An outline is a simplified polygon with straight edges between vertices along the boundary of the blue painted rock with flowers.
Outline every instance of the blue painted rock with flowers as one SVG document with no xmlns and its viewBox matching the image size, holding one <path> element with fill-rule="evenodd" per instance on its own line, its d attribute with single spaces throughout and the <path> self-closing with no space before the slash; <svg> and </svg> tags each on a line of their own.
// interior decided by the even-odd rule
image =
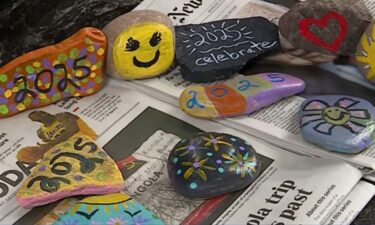
<svg viewBox="0 0 375 225">
<path fill-rule="evenodd" d="M 374 143 L 375 135 L 375 125 L 374 121 L 375 117 L 375 108 L 371 103 L 363 99 L 349 96 L 333 95 L 324 95 L 311 97 L 305 100 L 300 109 L 301 127 L 301 133 L 306 140 L 312 143 L 320 146 L 328 150 L 336 152 L 353 154 L 358 153 L 364 150 L 370 145 Z"/>
<path fill-rule="evenodd" d="M 116 225 L 164 225 L 164 222 L 157 216 L 126 194 L 120 193 L 88 197 L 78 202 L 55 222 L 52 225 L 82 225 L 86 224 Z"/>
<path fill-rule="evenodd" d="M 175 190 L 180 194 L 187 197 L 205 199 L 236 191 L 249 185 L 255 180 L 259 173 L 260 169 L 260 159 L 252 146 L 243 139 L 227 134 L 207 132 L 205 133 L 199 133 L 190 138 L 181 140 L 173 149 L 170 154 L 168 160 L 168 173 Z"/>
</svg>

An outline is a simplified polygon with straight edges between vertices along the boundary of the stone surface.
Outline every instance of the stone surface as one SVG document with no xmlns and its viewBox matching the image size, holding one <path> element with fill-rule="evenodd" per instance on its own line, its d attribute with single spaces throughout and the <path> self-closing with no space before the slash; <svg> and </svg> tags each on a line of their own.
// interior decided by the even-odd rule
<svg viewBox="0 0 375 225">
<path fill-rule="evenodd" d="M 52 115 L 46 112 L 42 111 L 35 111 L 31 113 L 30 112 L 29 117 L 32 121 L 39 122 L 42 124 L 40 128 L 37 132 L 38 136 L 44 143 L 40 144 L 39 142 L 37 146 L 30 146 L 22 148 L 17 154 L 17 159 L 21 162 L 30 164 L 35 162 L 41 159 L 45 153 L 53 147 L 58 144 L 66 141 L 74 135 L 79 133 L 85 135 L 89 136 L 92 140 L 96 140 L 96 134 L 83 120 L 76 116 L 68 112 L 59 113 L 55 115 Z"/>
<path fill-rule="evenodd" d="M 119 193 L 115 194 L 112 194 L 100 196 L 94 196 L 85 198 L 78 202 L 69 210 L 56 221 L 52 225 L 83 224 L 88 224 L 125 225 L 164 225 L 164 222 L 149 210 L 126 194 Z"/>
<path fill-rule="evenodd" d="M 197 85 L 186 88 L 180 96 L 180 108 L 187 113 L 195 117 L 208 118 L 220 118 L 244 115 L 252 113 L 262 108 L 272 104 L 286 97 L 302 92 L 305 88 L 305 84 L 303 80 L 286 74 L 276 73 L 265 73 L 261 74 L 248 76 L 239 76 L 219 84 L 209 85 Z"/>
<path fill-rule="evenodd" d="M 375 124 L 374 120 L 375 116 L 375 109 L 373 105 L 366 100 L 350 96 L 330 95 L 325 95 L 321 96 L 314 96 L 306 99 L 304 103 L 302 104 L 300 112 L 301 122 L 301 133 L 306 140 L 312 143 L 320 146 L 328 150 L 343 153 L 359 153 L 374 142 L 375 134 Z"/>
<path fill-rule="evenodd" d="M 359 69 L 365 78 L 371 82 L 375 84 L 375 42 L 374 44 L 375 36 L 375 22 L 371 23 L 371 24 L 363 35 L 359 44 L 357 48 L 356 57 L 356 62 Z"/>
<path fill-rule="evenodd" d="M 253 18 L 223 20 L 200 24 L 195 24 L 180 26 L 176 26 L 176 41 L 178 44 L 176 48 L 176 58 L 181 68 L 181 73 L 184 79 L 190 81 L 199 83 L 225 79 L 228 78 L 240 70 L 250 60 L 264 54 L 279 50 L 278 27 L 262 17 L 251 17 Z"/>
<path fill-rule="evenodd" d="M 355 53 L 357 45 L 361 36 L 369 24 L 372 18 L 362 1 L 358 0 L 318 0 L 314 1 L 308 1 L 299 3 L 294 6 L 285 14 L 280 18 L 279 25 L 281 34 L 296 47 L 306 50 L 319 52 L 336 55 L 351 55 Z"/>
<path fill-rule="evenodd" d="M 45 106 L 66 98 L 74 96 L 83 96 L 90 95 L 100 90 L 103 85 L 104 74 L 103 71 L 103 64 L 105 59 L 106 47 L 107 42 L 104 33 L 95 28 L 83 28 L 77 33 L 60 43 L 30 52 L 13 60 L 4 66 L 0 68 L 0 118 L 8 117 L 23 111 L 34 108 Z"/>
<path fill-rule="evenodd" d="M 81 134 L 77 134 L 63 142 L 58 144 L 45 153 L 42 159 L 32 171 L 29 177 L 23 183 L 16 195 L 16 200 L 22 207 L 29 208 L 50 203 L 67 197 L 79 195 L 97 195 L 114 193 L 119 192 L 124 188 L 124 182 L 121 174 L 115 162 L 108 156 L 106 152 L 97 145 L 89 136 Z"/>
<path fill-rule="evenodd" d="M 208 132 L 204 133 L 199 133 L 188 139 L 181 140 L 173 149 L 170 154 L 168 160 L 168 173 L 175 190 L 182 195 L 191 198 L 209 198 L 228 193 L 241 189 L 249 185 L 255 180 L 259 173 L 260 167 L 260 161 L 257 154 L 251 145 L 242 139 L 231 135 L 217 133 Z"/>
<path fill-rule="evenodd" d="M 0 5 L 0 67 L 4 65 L 13 59 L 30 51 L 54 44 L 62 41 L 75 33 L 83 27 L 94 27 L 102 29 L 108 22 L 132 9 L 143 0 L 87 0 L 83 1 L 75 0 L 67 0 L 55 2 L 46 0 L 1 0 Z"/>
<path fill-rule="evenodd" d="M 140 10 L 128 13 L 121 16 L 110 22 L 104 29 L 108 39 L 108 50 L 106 71 L 111 76 L 118 78 L 127 80 L 148 78 L 157 76 L 167 71 L 173 65 L 175 49 L 175 42 L 174 27 L 172 22 L 169 17 L 159 12 L 150 10 Z"/>
</svg>

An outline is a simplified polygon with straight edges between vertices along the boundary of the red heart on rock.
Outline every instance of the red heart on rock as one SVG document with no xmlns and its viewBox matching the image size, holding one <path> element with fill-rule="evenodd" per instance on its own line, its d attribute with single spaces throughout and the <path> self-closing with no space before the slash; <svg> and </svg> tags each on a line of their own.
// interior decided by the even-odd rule
<svg viewBox="0 0 375 225">
<path fill-rule="evenodd" d="M 308 18 L 302 19 L 299 23 L 299 30 L 300 34 L 306 38 L 308 40 L 320 46 L 333 52 L 337 52 L 337 51 L 344 40 L 347 32 L 347 22 L 344 17 L 340 14 L 336 12 L 330 12 L 326 14 L 320 19 Z M 313 25 L 318 26 L 321 28 L 325 28 L 326 27 L 328 22 L 333 19 L 337 21 L 339 25 L 340 31 L 337 36 L 333 41 L 332 43 L 328 43 L 321 39 L 311 32 L 309 28 Z"/>
</svg>

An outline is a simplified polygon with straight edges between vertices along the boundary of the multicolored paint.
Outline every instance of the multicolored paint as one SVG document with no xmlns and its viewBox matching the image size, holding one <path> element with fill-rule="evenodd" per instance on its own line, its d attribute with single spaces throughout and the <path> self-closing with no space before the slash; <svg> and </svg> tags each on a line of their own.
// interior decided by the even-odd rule
<svg viewBox="0 0 375 225">
<path fill-rule="evenodd" d="M 303 80 L 286 74 L 276 73 L 266 73 L 250 76 L 239 76 L 219 84 L 209 85 L 202 85 L 190 86 L 184 90 L 180 97 L 180 108 L 187 113 L 195 117 L 208 118 L 220 118 L 236 116 L 252 113 L 260 109 L 276 102 L 286 97 L 302 92 L 305 88 L 305 84 Z"/>
<path fill-rule="evenodd" d="M 366 79 L 375 84 L 375 30 L 375 22 L 373 22 L 369 27 L 365 33 L 364 33 L 358 46 L 356 55 L 356 59 L 358 67 Z"/>
<path fill-rule="evenodd" d="M 29 109 L 45 106 L 53 103 L 62 99 L 74 96 L 83 96 L 90 95 L 98 91 L 103 86 L 103 66 L 107 41 L 105 35 L 99 30 L 95 28 L 84 28 L 79 31 L 69 38 L 58 44 L 33 51 L 17 58 L 0 68 L 0 118 L 7 117 Z"/>
<path fill-rule="evenodd" d="M 303 104 L 300 111 L 301 121 L 301 132 L 304 138 L 308 141 L 321 146 L 329 150 L 345 153 L 357 153 L 363 151 L 365 148 L 373 143 L 375 138 L 375 124 L 374 120 L 375 116 L 375 109 L 372 104 L 365 100 L 348 96 L 328 96 L 317 96 L 309 98 Z"/>
<path fill-rule="evenodd" d="M 193 198 L 208 198 L 235 191 L 245 187 L 252 183 L 256 178 L 259 173 L 260 165 L 260 161 L 255 151 L 251 145 L 242 139 L 231 135 L 207 132 L 208 133 L 199 133 L 191 138 L 180 141 L 173 149 L 168 160 L 168 172 L 177 192 L 185 196 Z"/>
<path fill-rule="evenodd" d="M 149 210 L 126 194 L 118 193 L 117 194 L 113 194 L 101 196 L 95 196 L 86 198 L 80 201 L 56 221 L 53 225 L 81 225 L 85 224 L 96 225 L 164 225 L 164 222 Z"/>
<path fill-rule="evenodd" d="M 102 149 L 88 136 L 78 133 L 64 142 L 58 144 L 45 153 L 41 161 L 33 170 L 30 176 L 26 179 L 17 193 L 16 198 L 18 202 L 22 207 L 29 208 L 53 202 L 70 196 L 81 195 L 90 195 L 115 193 L 121 191 L 124 187 L 124 182 L 121 174 L 115 162 L 108 156 L 106 152 Z"/>
</svg>

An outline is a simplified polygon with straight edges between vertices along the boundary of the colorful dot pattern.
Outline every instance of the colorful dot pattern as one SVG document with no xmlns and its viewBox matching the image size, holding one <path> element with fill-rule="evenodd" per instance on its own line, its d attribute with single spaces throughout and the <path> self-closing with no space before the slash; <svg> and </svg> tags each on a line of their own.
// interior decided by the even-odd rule
<svg viewBox="0 0 375 225">
<path fill-rule="evenodd" d="M 92 28 L 83 28 L 74 35 L 55 46 L 58 51 L 50 50 L 51 47 L 42 48 L 19 57 L 9 63 L 0 69 L 0 118 L 7 117 L 29 109 L 46 106 L 62 99 L 74 96 L 76 97 L 90 95 L 101 89 L 104 80 L 103 67 L 106 50 L 106 40 L 104 34 L 99 30 Z M 103 38 L 96 38 L 101 34 Z M 58 88 L 59 85 L 65 88 Z M 57 64 L 60 67 L 56 68 Z"/>
</svg>

